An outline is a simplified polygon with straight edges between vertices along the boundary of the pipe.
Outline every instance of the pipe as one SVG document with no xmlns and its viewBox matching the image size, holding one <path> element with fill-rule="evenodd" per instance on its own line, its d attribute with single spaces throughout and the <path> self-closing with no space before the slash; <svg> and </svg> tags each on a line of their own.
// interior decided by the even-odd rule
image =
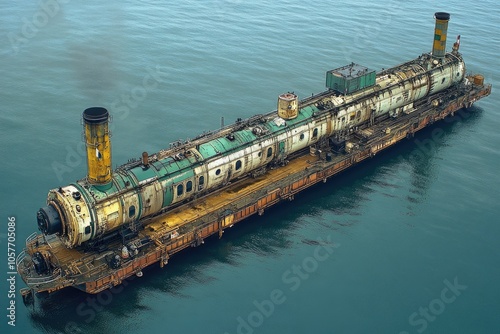
<svg viewBox="0 0 500 334">
<path fill-rule="evenodd" d="M 87 162 L 88 168 L 87 179 L 90 184 L 103 185 L 107 184 L 111 181 L 112 177 L 111 150 L 110 134 L 108 129 L 109 115 L 108 111 L 104 108 L 100 107 L 87 108 L 83 113 L 84 128 L 87 153 Z"/>
<path fill-rule="evenodd" d="M 445 12 L 436 12 L 434 16 L 436 20 L 435 27 L 434 41 L 431 55 L 435 58 L 441 59 L 444 58 L 446 51 L 446 42 L 447 34 L 448 22 L 450 18 L 450 14 Z"/>
</svg>

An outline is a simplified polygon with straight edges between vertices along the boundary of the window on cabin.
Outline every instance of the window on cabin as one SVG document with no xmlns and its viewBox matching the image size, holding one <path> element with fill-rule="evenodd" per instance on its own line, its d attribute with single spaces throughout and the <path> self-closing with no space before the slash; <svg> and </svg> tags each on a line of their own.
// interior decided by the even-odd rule
<svg viewBox="0 0 500 334">
<path fill-rule="evenodd" d="M 242 164 L 241 160 L 237 160 L 235 166 L 235 170 L 237 171 L 241 169 L 242 165 Z"/>
<path fill-rule="evenodd" d="M 350 115 L 350 121 L 353 121 L 355 117 L 354 113 L 353 115 Z"/>
<path fill-rule="evenodd" d="M 183 195 L 184 190 L 184 186 L 183 184 L 179 184 L 177 187 L 177 196 L 179 197 Z"/>
<path fill-rule="evenodd" d="M 317 137 L 318 135 L 318 130 L 316 127 L 313 131 L 313 136 L 312 137 L 313 139 Z"/>
<path fill-rule="evenodd" d="M 221 169 L 217 169 L 215 173 L 216 175 L 220 175 L 221 171 Z"/>
<path fill-rule="evenodd" d="M 272 155 L 272 150 L 273 152 L 272 147 L 269 147 L 267 151 L 267 158 L 270 158 Z"/>
<path fill-rule="evenodd" d="M 299 139 L 302 140 L 303 140 L 305 136 L 302 132 L 302 135 L 301 133 Z"/>
<path fill-rule="evenodd" d="M 200 176 L 198 180 L 198 186 L 199 190 L 203 189 L 204 187 L 204 176 Z"/>
<path fill-rule="evenodd" d="M 134 216 L 135 216 L 135 206 L 133 205 L 129 207 L 129 216 L 130 218 Z"/>
<path fill-rule="evenodd" d="M 192 181 L 188 181 L 186 184 L 186 191 L 187 193 L 192 191 L 193 182 Z"/>
</svg>

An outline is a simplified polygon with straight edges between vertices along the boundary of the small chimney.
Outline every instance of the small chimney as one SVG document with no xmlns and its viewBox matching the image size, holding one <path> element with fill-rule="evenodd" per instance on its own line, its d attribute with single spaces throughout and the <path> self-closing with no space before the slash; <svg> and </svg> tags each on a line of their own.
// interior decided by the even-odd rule
<svg viewBox="0 0 500 334">
<path fill-rule="evenodd" d="M 434 16 L 436 20 L 435 26 L 434 43 L 433 41 L 432 55 L 434 58 L 441 59 L 445 57 L 446 51 L 446 44 L 447 34 L 448 22 L 450 18 L 450 14 L 445 12 L 436 12 Z"/>
<path fill-rule="evenodd" d="M 277 108 L 278 116 L 286 120 L 290 120 L 296 118 L 299 112 L 299 105 L 298 96 L 293 93 L 285 93 L 280 95 L 279 95 Z"/>
<path fill-rule="evenodd" d="M 142 163 L 144 166 L 148 166 L 149 164 L 149 157 L 147 152 L 143 152 L 142 155 Z"/>
</svg>

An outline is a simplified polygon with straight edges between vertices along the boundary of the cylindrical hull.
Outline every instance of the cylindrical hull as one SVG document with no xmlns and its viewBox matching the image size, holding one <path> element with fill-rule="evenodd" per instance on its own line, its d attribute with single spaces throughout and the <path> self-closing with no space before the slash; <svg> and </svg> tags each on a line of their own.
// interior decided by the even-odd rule
<svg viewBox="0 0 500 334">
<path fill-rule="evenodd" d="M 79 201 L 83 201 L 87 211 L 75 211 L 74 198 L 55 189 L 48 195 L 51 203 L 60 208 L 63 226 L 60 236 L 69 248 L 102 236 L 123 226 L 134 229 L 136 224 L 146 218 L 167 210 L 172 206 L 187 201 L 225 185 L 238 178 L 253 173 L 270 165 L 284 163 L 289 155 L 333 136 L 338 136 L 383 115 L 395 117 L 402 113 L 411 111 L 415 102 L 448 88 L 464 80 L 465 66 L 459 55 L 448 54 L 439 64 L 435 64 L 429 55 L 424 55 L 412 61 L 379 73 L 374 86 L 344 96 L 331 90 L 318 102 L 302 107 L 295 118 L 281 119 L 276 112 L 263 116 L 258 122 L 238 128 L 228 134 L 222 131 L 208 139 L 196 144 L 187 143 L 179 147 L 170 155 L 154 154 L 133 164 L 120 168 L 113 174 L 110 170 L 109 134 L 107 128 L 107 117 L 101 114 L 99 122 L 85 122 L 89 167 L 88 178 L 71 185 L 84 195 Z M 75 189 L 61 188 L 72 193 Z"/>
</svg>

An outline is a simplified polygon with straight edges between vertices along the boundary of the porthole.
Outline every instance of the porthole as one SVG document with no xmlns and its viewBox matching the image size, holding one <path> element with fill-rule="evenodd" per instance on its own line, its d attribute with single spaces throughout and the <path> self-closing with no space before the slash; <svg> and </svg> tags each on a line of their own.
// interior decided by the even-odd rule
<svg viewBox="0 0 500 334">
<path fill-rule="evenodd" d="M 129 207 L 129 216 L 131 219 L 134 215 L 135 217 L 135 206 L 133 205 Z"/>
<path fill-rule="evenodd" d="M 221 171 L 221 169 L 217 169 L 215 173 L 216 175 L 220 175 Z"/>
<path fill-rule="evenodd" d="M 303 140 L 305 136 L 303 133 L 302 133 L 299 138 L 301 139 L 299 140 Z"/>
<path fill-rule="evenodd" d="M 236 161 L 235 168 L 236 171 L 240 170 L 242 166 L 242 164 L 241 160 L 237 160 L 239 161 Z"/>
<path fill-rule="evenodd" d="M 267 158 L 270 158 L 272 155 L 272 147 L 269 147 L 267 151 Z"/>
</svg>

